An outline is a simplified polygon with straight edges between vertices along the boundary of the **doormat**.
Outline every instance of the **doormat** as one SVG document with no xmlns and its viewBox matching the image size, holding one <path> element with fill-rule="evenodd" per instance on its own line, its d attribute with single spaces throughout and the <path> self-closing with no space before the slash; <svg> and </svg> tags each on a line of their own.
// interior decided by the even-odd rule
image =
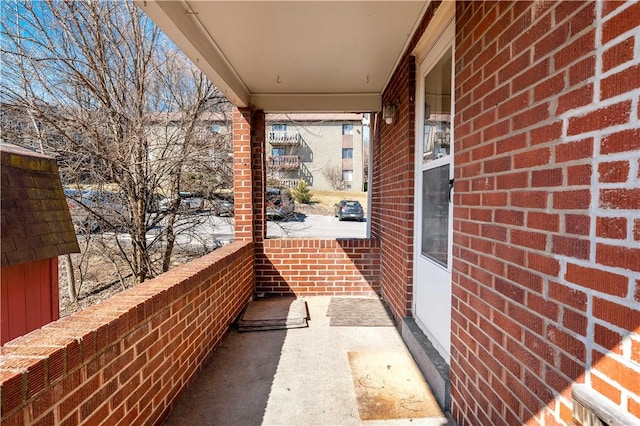
<svg viewBox="0 0 640 426">
<path fill-rule="evenodd" d="M 283 297 L 270 299 L 254 300 L 249 303 L 237 325 L 239 331 L 275 330 L 307 327 L 308 316 L 306 303 L 304 300 L 290 297 Z"/>
<path fill-rule="evenodd" d="M 431 418 L 444 417 L 443 413 L 416 365 L 408 353 L 394 352 L 348 352 L 349 361 L 359 414 L 361 420 L 400 419 Z"/>
<path fill-rule="evenodd" d="M 393 326 L 395 325 L 382 302 L 376 298 L 339 298 L 335 297 L 330 300 L 327 314 L 330 318 L 330 326 L 378 327 L 383 326 Z"/>
</svg>

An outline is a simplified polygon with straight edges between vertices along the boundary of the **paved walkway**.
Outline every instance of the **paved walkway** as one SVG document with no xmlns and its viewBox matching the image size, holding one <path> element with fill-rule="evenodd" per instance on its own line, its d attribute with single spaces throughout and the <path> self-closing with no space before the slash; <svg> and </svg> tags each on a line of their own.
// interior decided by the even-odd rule
<svg viewBox="0 0 640 426">
<path fill-rule="evenodd" d="M 362 421 L 360 417 L 347 352 L 386 352 L 409 353 L 395 327 L 356 327 L 330 326 L 330 318 L 326 315 L 331 297 L 306 297 L 310 318 L 308 328 L 240 333 L 231 330 L 210 362 L 185 392 L 165 422 L 166 426 L 207 425 L 401 425 L 454 425 L 444 417 Z"/>
</svg>

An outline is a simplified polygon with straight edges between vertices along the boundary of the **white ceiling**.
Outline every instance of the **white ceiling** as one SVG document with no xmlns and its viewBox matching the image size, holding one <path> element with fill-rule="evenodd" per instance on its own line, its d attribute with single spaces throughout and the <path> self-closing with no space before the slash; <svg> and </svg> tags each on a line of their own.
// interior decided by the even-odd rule
<svg viewBox="0 0 640 426">
<path fill-rule="evenodd" d="M 235 105 L 242 107 L 253 105 L 268 112 L 362 112 L 381 110 L 381 94 L 423 14 L 429 1 L 167 1 L 139 0 L 138 4 L 160 27 L 212 80 Z"/>
</svg>

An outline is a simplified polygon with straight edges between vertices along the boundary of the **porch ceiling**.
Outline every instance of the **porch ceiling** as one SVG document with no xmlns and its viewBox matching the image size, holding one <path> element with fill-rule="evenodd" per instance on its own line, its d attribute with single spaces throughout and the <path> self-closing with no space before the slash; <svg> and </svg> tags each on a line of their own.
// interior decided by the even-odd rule
<svg viewBox="0 0 640 426">
<path fill-rule="evenodd" d="M 414 1 L 207 1 L 179 0 L 175 1 L 137 0 L 138 4 L 152 19 L 225 94 L 238 107 L 252 106 L 270 112 L 366 112 L 381 110 L 381 94 L 429 2 L 425 0 Z"/>
</svg>

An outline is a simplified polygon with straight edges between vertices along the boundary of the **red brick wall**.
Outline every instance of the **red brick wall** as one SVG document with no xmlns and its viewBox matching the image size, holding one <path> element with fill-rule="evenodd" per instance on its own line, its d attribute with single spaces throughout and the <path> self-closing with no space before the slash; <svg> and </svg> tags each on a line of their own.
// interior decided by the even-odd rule
<svg viewBox="0 0 640 426">
<path fill-rule="evenodd" d="M 640 142 L 639 117 L 640 57 L 639 40 L 640 3 L 631 2 L 459 2 L 456 9 L 455 179 L 452 365 L 452 412 L 459 425 L 571 424 L 571 383 L 586 383 L 630 413 L 640 417 L 640 181 Z"/>
<path fill-rule="evenodd" d="M 287 295 L 379 295 L 380 260 L 379 255 L 379 244 L 376 240 L 354 239 L 266 239 L 265 184 L 265 115 L 263 111 L 252 111 L 244 109 L 234 112 L 234 147 L 236 238 L 254 240 L 256 293 L 263 293 L 274 296 Z"/>
<path fill-rule="evenodd" d="M 266 235 L 266 216 L 264 200 L 265 165 L 264 160 L 265 138 L 265 116 L 263 111 L 253 111 L 247 108 L 240 109 L 234 108 L 233 116 L 234 178 L 234 204 L 235 236 L 236 240 L 260 242 Z"/>
<path fill-rule="evenodd" d="M 289 295 L 294 294 L 299 296 L 328 295 L 375 295 L 379 293 L 380 261 L 379 244 L 377 240 L 359 239 L 266 239 L 264 243 L 264 253 L 256 252 L 256 292 L 274 295 Z"/>
<path fill-rule="evenodd" d="M 383 105 L 396 104 L 398 111 L 392 124 L 386 124 L 380 114 L 376 114 L 373 124 L 374 134 L 373 149 L 371 227 L 371 237 L 380 240 L 381 252 L 381 279 L 383 296 L 397 322 L 411 314 L 411 303 L 413 296 L 413 256 L 415 137 L 415 74 L 416 70 L 414 57 L 407 53 L 402 58 L 383 94 Z M 440 2 L 436 1 L 431 3 L 421 24 L 421 28 L 408 47 L 408 52 L 414 48 Z"/>
<path fill-rule="evenodd" d="M 157 424 L 168 412 L 172 403 L 203 365 L 232 322 L 251 297 L 253 289 L 253 247 L 251 243 L 235 242 L 229 245 L 73 315 L 62 319 L 8 343 L 0 350 L 0 384 L 2 424 L 97 424 L 101 422 L 110 425 Z"/>
</svg>

